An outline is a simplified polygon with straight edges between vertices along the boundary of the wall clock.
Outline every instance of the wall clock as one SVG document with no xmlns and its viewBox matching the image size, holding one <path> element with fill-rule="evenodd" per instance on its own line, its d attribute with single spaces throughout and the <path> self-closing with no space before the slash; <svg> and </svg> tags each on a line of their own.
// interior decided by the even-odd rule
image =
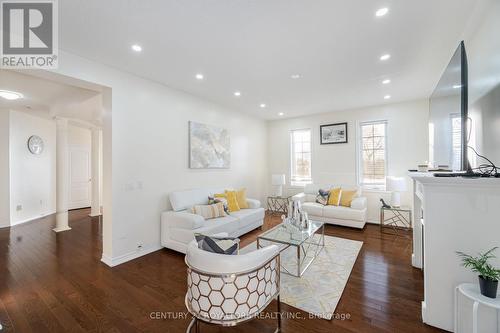
<svg viewBox="0 0 500 333">
<path fill-rule="evenodd" d="M 42 153 L 44 148 L 44 143 L 41 137 L 40 137 L 36 135 L 31 135 L 33 136 L 29 137 L 28 142 L 27 141 L 29 151 L 33 154 L 38 155 Z"/>
</svg>

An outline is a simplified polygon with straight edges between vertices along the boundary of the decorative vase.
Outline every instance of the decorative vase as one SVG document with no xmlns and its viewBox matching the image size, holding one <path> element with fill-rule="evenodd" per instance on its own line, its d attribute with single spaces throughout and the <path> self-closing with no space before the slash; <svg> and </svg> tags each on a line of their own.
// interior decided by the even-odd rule
<svg viewBox="0 0 500 333">
<path fill-rule="evenodd" d="M 496 298 L 497 296 L 498 281 L 497 280 L 493 280 L 485 279 L 483 276 L 479 275 L 479 281 L 480 291 L 482 295 L 491 298 Z"/>
</svg>

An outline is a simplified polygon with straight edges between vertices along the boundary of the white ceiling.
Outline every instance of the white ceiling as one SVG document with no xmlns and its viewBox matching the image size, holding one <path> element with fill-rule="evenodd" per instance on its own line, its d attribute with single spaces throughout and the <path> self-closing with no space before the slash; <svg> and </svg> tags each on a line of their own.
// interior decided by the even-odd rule
<svg viewBox="0 0 500 333">
<path fill-rule="evenodd" d="M 57 82 L 17 72 L 5 70 L 0 70 L 0 90 L 5 90 L 17 92 L 22 94 L 23 98 L 16 100 L 7 100 L 0 97 L 0 108 L 5 109 L 11 109 L 29 113 L 33 115 L 48 118 L 56 117 L 57 116 L 81 120 L 91 123 L 97 126 L 101 125 L 102 119 L 102 96 L 99 92 Z"/>
<path fill-rule="evenodd" d="M 60 45 L 62 49 L 118 68 L 213 101 L 236 110 L 269 119 L 279 118 L 277 113 L 282 112 L 288 117 L 402 101 L 429 97 L 457 45 L 478 0 L 425 0 L 413 1 L 391 0 L 170 0 L 127 1 L 119 0 L 73 0 L 59 2 Z M 387 6 L 390 10 L 385 17 L 375 17 L 375 10 Z M 130 48 L 135 42 L 143 47 L 143 53 L 134 53 Z M 381 62 L 378 57 L 386 53 L 393 55 L 389 61 Z M 205 81 L 195 80 L 195 73 L 204 73 Z M 242 91 L 242 96 L 237 98 L 232 95 L 235 90 Z M 380 84 L 386 77 L 393 81 L 388 85 Z M 294 80 L 289 77 L 297 72 L 302 78 Z M 393 96 L 388 102 L 382 98 L 387 94 Z M 269 107 L 261 109 L 259 103 L 266 103 Z"/>
</svg>

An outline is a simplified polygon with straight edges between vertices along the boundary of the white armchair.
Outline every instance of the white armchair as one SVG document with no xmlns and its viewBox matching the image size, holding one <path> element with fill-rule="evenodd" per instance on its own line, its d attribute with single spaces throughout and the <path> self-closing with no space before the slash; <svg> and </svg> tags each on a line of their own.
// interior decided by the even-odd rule
<svg viewBox="0 0 500 333">
<path fill-rule="evenodd" d="M 185 299 L 186 306 L 193 318 L 187 329 L 189 333 L 194 327 L 199 333 L 199 321 L 225 326 L 233 326 L 252 319 L 268 306 L 273 299 L 277 299 L 278 307 L 280 313 L 279 293 L 280 267 L 278 246 L 272 245 L 243 255 L 231 255 L 217 254 L 199 249 L 197 244 L 194 240 L 188 245 L 186 257 L 188 290 Z M 277 315 L 278 327 L 275 332 L 279 332 L 281 328 L 281 316 Z"/>
</svg>

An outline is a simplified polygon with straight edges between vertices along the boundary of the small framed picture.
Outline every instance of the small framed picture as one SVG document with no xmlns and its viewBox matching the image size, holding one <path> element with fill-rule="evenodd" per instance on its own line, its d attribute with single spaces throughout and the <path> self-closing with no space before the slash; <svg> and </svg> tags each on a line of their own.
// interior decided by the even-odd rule
<svg viewBox="0 0 500 333">
<path fill-rule="evenodd" d="M 345 123 L 340 123 L 324 125 L 320 125 L 320 144 L 331 144 L 348 143 L 348 133 L 347 122 L 343 122 Z"/>
</svg>

